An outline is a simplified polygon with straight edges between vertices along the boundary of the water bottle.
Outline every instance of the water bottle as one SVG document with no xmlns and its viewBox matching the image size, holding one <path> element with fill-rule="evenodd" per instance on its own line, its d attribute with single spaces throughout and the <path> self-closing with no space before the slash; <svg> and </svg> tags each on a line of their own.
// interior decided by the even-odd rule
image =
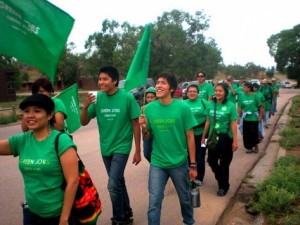
<svg viewBox="0 0 300 225">
<path fill-rule="evenodd" d="M 190 192 L 191 198 L 191 203 L 193 208 L 197 208 L 201 206 L 200 197 L 200 189 L 193 181 L 192 184 Z"/>
</svg>

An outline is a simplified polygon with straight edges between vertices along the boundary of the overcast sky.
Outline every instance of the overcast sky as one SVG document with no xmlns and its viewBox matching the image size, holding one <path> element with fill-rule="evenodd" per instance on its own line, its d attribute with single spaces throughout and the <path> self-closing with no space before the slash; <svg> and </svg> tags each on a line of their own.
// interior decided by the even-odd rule
<svg viewBox="0 0 300 225">
<path fill-rule="evenodd" d="M 300 2 L 297 0 L 235 0 L 157 0 L 148 1 L 138 0 L 109 0 L 105 1 L 95 0 L 50 0 L 50 2 L 70 14 L 75 20 L 73 29 L 69 37 L 68 42 L 75 42 L 77 52 L 84 52 L 84 44 L 88 37 L 95 32 L 100 31 L 102 23 L 104 19 L 115 20 L 121 23 L 126 21 L 135 26 L 144 25 L 151 22 L 155 22 L 164 12 L 168 12 L 177 9 L 194 15 L 196 11 L 202 11 L 210 20 L 209 24 L 210 26 L 209 30 L 205 32 L 205 36 L 214 38 L 222 52 L 222 55 L 225 65 L 234 64 L 244 65 L 249 62 L 266 67 L 275 66 L 275 62 L 269 53 L 269 49 L 266 42 L 270 36 L 286 29 L 292 29 L 295 25 L 300 24 Z"/>
</svg>

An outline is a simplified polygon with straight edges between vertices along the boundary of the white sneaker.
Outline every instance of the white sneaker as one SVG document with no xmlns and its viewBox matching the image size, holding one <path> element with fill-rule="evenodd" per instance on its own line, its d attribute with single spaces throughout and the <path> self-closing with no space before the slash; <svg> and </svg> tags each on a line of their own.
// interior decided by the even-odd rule
<svg viewBox="0 0 300 225">
<path fill-rule="evenodd" d="M 197 186 L 201 186 L 202 185 L 202 181 L 198 180 L 194 180 L 194 182 L 196 185 Z"/>
</svg>

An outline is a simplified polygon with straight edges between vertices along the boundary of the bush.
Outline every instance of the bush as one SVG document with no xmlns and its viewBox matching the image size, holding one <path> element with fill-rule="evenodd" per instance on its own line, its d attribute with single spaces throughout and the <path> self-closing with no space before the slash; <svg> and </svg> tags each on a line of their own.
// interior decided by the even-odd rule
<svg viewBox="0 0 300 225">
<path fill-rule="evenodd" d="M 300 167 L 296 164 L 300 162 L 295 156 L 289 155 L 281 158 L 275 162 L 273 171 L 272 171 L 270 176 L 256 186 L 254 193 L 254 197 L 249 200 L 248 206 L 251 212 L 260 213 L 258 212 L 266 213 L 271 221 L 279 215 L 283 213 L 290 213 L 293 209 L 293 205 L 297 200 L 300 196 L 300 192 L 299 188 L 300 184 Z"/>
</svg>

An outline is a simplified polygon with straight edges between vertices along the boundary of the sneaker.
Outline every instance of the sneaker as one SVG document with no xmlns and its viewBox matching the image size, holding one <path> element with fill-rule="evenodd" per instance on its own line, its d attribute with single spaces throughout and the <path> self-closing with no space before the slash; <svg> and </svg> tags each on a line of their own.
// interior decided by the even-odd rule
<svg viewBox="0 0 300 225">
<path fill-rule="evenodd" d="M 248 154 L 253 152 L 253 150 L 252 149 L 248 149 L 247 148 L 246 153 L 248 153 Z"/>
<path fill-rule="evenodd" d="M 201 186 L 203 182 L 199 180 L 194 180 L 194 182 L 196 185 L 197 186 Z"/>
<path fill-rule="evenodd" d="M 112 219 L 111 225 L 125 225 L 124 221 L 119 221 Z"/>
<path fill-rule="evenodd" d="M 126 213 L 128 215 L 125 216 L 124 225 L 132 225 L 133 223 L 133 215 L 132 211 L 130 211 Z"/>
<path fill-rule="evenodd" d="M 222 197 L 226 195 L 227 194 L 227 190 L 221 189 L 219 189 L 217 193 L 217 196 Z"/>
<path fill-rule="evenodd" d="M 257 143 L 254 148 L 254 152 L 253 150 L 254 153 L 258 153 L 259 149 Z"/>
</svg>

